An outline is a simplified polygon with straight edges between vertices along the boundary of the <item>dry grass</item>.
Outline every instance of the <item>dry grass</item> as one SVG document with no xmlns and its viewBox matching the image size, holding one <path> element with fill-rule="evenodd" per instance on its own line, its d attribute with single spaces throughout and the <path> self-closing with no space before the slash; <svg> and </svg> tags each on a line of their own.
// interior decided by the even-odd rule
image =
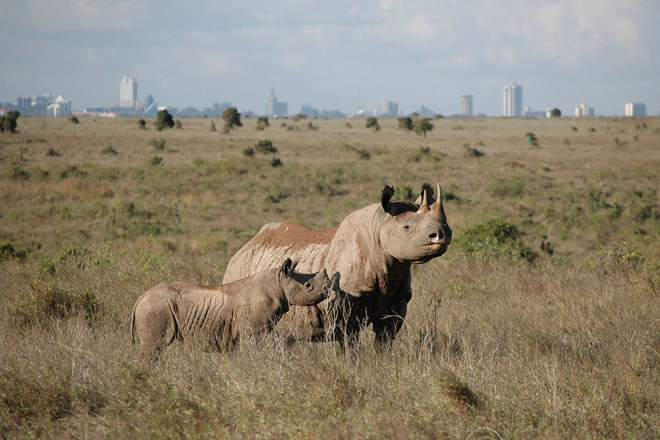
<svg viewBox="0 0 660 440">
<path fill-rule="evenodd" d="M 0 136 L 0 283 L 0 437 L 95 438 L 217 438 L 221 437 L 266 438 L 466 438 L 485 426 L 509 438 L 657 438 L 660 434 L 660 213 L 656 191 L 660 184 L 660 123 L 657 119 L 505 120 L 438 120 L 426 139 L 396 129 L 397 119 L 381 119 L 378 133 L 341 120 L 314 120 L 314 131 L 304 122 L 271 120 L 268 129 L 256 130 L 256 120 L 244 120 L 244 127 L 226 135 L 210 131 L 208 119 L 185 120 L 183 130 L 140 130 L 136 120 L 82 120 L 76 126 L 63 119 L 20 118 L 19 134 Z M 184 280 L 211 284 L 220 282 L 228 259 L 265 222 L 287 218 L 319 229 L 333 226 L 352 210 L 377 201 L 383 183 L 395 184 L 398 197 L 415 196 L 421 182 L 440 180 L 448 198 L 447 211 L 456 239 L 446 256 L 413 269 L 414 296 L 404 328 L 390 353 L 376 355 L 370 329 L 364 332 L 355 353 L 342 355 L 333 344 L 300 344 L 289 348 L 276 338 L 250 342 L 230 354 L 203 353 L 178 344 L 169 347 L 158 364 L 143 363 L 128 336 L 128 315 L 137 296 L 162 280 Z M 517 239 L 495 241 L 479 228 L 492 218 L 503 219 L 521 233 Z M 278 153 L 246 157 L 242 151 L 268 138 Z M 466 157 L 465 143 L 485 154 Z M 521 249 L 537 254 L 532 263 L 521 257 Z M 526 132 L 535 133 L 539 147 L 527 143 Z M 166 141 L 163 150 L 154 151 L 153 138 Z M 284 166 L 271 167 L 272 156 L 279 156 Z M 118 154 L 103 153 L 110 144 Z"/>
</svg>

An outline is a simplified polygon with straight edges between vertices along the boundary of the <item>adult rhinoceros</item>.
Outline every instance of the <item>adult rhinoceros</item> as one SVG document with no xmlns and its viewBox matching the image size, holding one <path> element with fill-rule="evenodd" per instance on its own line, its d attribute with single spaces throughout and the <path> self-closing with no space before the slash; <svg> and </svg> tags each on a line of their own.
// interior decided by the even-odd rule
<svg viewBox="0 0 660 440">
<path fill-rule="evenodd" d="M 431 185 L 424 184 L 417 202 L 391 201 L 395 190 L 390 186 L 384 186 L 380 203 L 373 204 L 351 213 L 336 227 L 323 231 L 315 231 L 291 222 L 271 223 L 266 225 L 232 257 L 222 281 L 228 283 L 276 266 L 288 257 L 298 261 L 298 270 L 315 273 L 323 268 L 329 273 L 340 272 L 340 288 L 351 297 L 350 312 L 347 317 L 337 313 L 341 299 L 334 297 L 313 306 L 293 306 L 281 323 L 295 329 L 297 338 L 312 341 L 335 340 L 343 341 L 345 336 L 355 336 L 363 325 L 372 324 L 378 347 L 394 338 L 402 326 L 412 294 L 410 263 L 424 263 L 445 253 L 451 241 L 452 232 L 447 223 L 439 184 L 435 201 Z"/>
</svg>

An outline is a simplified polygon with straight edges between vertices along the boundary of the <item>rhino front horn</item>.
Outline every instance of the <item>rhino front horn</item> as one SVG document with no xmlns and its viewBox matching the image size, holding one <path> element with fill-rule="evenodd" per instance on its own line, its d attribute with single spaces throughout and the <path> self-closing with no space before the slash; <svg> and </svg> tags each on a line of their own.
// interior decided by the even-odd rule
<svg viewBox="0 0 660 440">
<path fill-rule="evenodd" d="M 446 217 L 442 201 L 442 194 L 440 185 L 437 182 L 437 198 L 431 209 L 436 216 L 439 217 L 442 221 L 446 221 Z"/>
</svg>

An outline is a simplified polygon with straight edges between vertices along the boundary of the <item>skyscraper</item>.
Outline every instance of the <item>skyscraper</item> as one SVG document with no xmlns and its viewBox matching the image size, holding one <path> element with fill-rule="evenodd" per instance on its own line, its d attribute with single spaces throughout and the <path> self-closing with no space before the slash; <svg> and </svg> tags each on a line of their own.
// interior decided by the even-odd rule
<svg viewBox="0 0 660 440">
<path fill-rule="evenodd" d="M 460 114 L 463 116 L 472 117 L 473 115 L 473 104 L 472 95 L 464 95 L 461 97 L 461 101 Z"/>
<path fill-rule="evenodd" d="M 503 117 L 520 117 L 522 114 L 522 86 L 515 83 L 509 83 L 503 87 Z"/>
<path fill-rule="evenodd" d="M 120 84 L 120 108 L 136 108 L 137 104 L 137 83 L 132 76 L 126 76 L 121 79 Z"/>
<path fill-rule="evenodd" d="M 646 108 L 644 103 L 639 103 L 629 102 L 625 104 L 625 116 L 629 117 L 640 116 L 646 116 Z"/>
<path fill-rule="evenodd" d="M 287 102 L 278 101 L 273 88 L 271 88 L 271 92 L 266 101 L 266 115 L 271 117 L 276 116 L 288 116 L 288 106 Z"/>
</svg>

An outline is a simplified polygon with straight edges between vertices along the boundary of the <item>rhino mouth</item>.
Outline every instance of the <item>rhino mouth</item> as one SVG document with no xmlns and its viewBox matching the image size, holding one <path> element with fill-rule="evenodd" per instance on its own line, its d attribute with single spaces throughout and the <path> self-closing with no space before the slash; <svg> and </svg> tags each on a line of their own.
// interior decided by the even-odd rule
<svg viewBox="0 0 660 440">
<path fill-rule="evenodd" d="M 430 244 L 423 246 L 426 251 L 426 254 L 412 261 L 413 263 L 418 264 L 426 263 L 432 259 L 438 257 L 442 255 L 446 252 L 448 245 L 443 243 L 433 243 L 435 244 Z"/>
</svg>

